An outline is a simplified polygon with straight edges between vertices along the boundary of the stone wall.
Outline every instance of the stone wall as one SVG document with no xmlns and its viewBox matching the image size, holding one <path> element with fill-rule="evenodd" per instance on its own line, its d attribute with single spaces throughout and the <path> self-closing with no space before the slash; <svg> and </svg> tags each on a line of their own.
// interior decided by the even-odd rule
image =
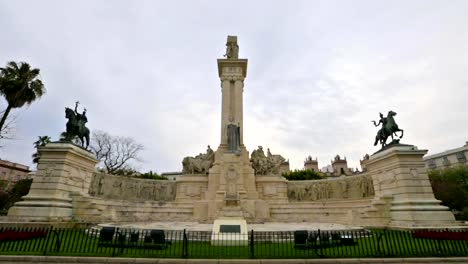
<svg viewBox="0 0 468 264">
<path fill-rule="evenodd" d="M 374 196 L 374 191 L 372 177 L 366 173 L 354 176 L 345 176 L 333 179 L 332 179 L 301 181 L 288 181 L 288 199 L 291 201 L 305 201 L 328 200 L 351 199 L 360 199 Z"/>
<path fill-rule="evenodd" d="M 110 175 L 102 173 L 95 173 L 90 186 L 89 193 L 91 196 L 109 199 L 140 201 L 171 201 L 175 200 L 176 192 L 176 182 L 174 181 L 161 180 L 141 179 L 138 178 Z"/>
</svg>

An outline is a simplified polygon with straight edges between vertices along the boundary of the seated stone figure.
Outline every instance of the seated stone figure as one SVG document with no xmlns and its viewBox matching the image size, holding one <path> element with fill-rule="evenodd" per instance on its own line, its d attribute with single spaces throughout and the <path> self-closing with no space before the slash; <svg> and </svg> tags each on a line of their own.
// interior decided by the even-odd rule
<svg viewBox="0 0 468 264">
<path fill-rule="evenodd" d="M 200 154 L 194 157 L 185 157 L 182 162 L 183 168 L 183 173 L 186 174 L 193 174 L 208 173 L 209 167 L 210 169 L 213 164 L 214 160 L 214 152 L 210 147 L 208 144 L 207 152 L 204 154 L 200 153 Z"/>
<path fill-rule="evenodd" d="M 266 157 L 262 147 L 263 146 L 259 146 L 258 149 L 253 151 L 251 155 L 251 159 L 252 165 L 255 171 L 255 175 L 266 175 L 271 174 L 275 175 L 279 174 L 279 170 L 280 166 L 285 160 L 281 155 L 272 155 L 269 149 L 267 151 L 267 155 Z"/>
</svg>

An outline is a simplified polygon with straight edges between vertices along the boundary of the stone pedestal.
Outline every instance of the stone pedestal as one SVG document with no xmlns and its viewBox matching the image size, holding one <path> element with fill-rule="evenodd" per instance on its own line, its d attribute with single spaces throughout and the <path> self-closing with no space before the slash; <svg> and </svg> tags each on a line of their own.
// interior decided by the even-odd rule
<svg viewBox="0 0 468 264">
<path fill-rule="evenodd" d="M 390 200 L 390 221 L 389 226 L 398 227 L 431 226 L 443 226 L 455 224 L 455 219 L 449 208 L 440 205 L 440 201 L 435 199 L 429 179 L 427 175 L 424 162 L 422 158 L 427 152 L 427 150 L 418 150 L 415 146 L 399 145 L 390 146 L 386 149 L 372 155 L 366 163 L 367 169 L 372 176 L 374 184 L 375 200 Z"/>
<path fill-rule="evenodd" d="M 73 213 L 71 195 L 78 195 L 87 196 L 97 161 L 93 154 L 75 145 L 67 143 L 50 143 L 43 147 L 39 147 L 40 158 L 37 173 L 33 180 L 29 193 L 23 197 L 23 201 L 18 202 L 8 211 L 8 218 L 15 221 L 65 221 L 72 220 Z"/>
<path fill-rule="evenodd" d="M 212 168 L 209 170 L 208 183 L 208 188 L 205 197 L 206 200 L 207 220 L 213 220 L 220 217 L 241 217 L 249 219 L 251 222 L 255 217 L 256 205 L 255 201 L 260 197 L 256 189 L 254 171 L 250 164 L 248 152 L 242 146 L 240 152 L 233 153 L 228 151 L 226 147 L 221 145 L 215 153 L 215 161 Z M 200 209 L 205 207 L 200 205 Z"/>
<path fill-rule="evenodd" d="M 241 218 L 231 217 L 224 217 L 214 221 L 212 230 L 211 243 L 212 246 L 247 246 L 249 242 L 248 238 L 247 224 L 245 220 Z"/>
</svg>

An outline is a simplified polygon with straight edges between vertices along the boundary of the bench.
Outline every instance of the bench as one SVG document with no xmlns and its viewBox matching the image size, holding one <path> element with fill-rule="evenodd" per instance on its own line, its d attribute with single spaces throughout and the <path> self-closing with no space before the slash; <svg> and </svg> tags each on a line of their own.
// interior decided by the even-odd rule
<svg viewBox="0 0 468 264">
<path fill-rule="evenodd" d="M 331 247 L 336 246 L 344 246 L 355 245 L 356 243 L 352 235 L 341 234 L 336 232 L 310 232 L 310 233 L 306 230 L 298 230 L 294 232 L 294 248 L 299 249 L 307 249 L 312 248 L 314 249 Z"/>
<path fill-rule="evenodd" d="M 155 249 L 160 250 L 166 249 L 171 243 L 170 241 L 166 241 L 165 234 L 163 230 L 153 230 L 148 234 L 144 235 L 141 240 L 140 232 L 135 232 L 131 233 L 127 232 L 119 232 L 119 230 L 114 227 L 103 227 L 100 232 L 99 237 L 98 247 L 107 247 L 118 248 L 122 250 L 126 248 Z"/>
</svg>

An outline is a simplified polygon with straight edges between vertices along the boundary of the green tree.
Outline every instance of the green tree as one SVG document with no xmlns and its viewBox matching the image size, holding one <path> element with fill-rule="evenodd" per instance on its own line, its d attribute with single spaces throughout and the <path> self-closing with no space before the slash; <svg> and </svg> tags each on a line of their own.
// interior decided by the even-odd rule
<svg viewBox="0 0 468 264">
<path fill-rule="evenodd" d="M 136 176 L 134 177 L 146 179 L 163 180 L 168 180 L 167 177 L 159 175 L 159 174 L 150 170 L 149 172 L 145 173 Z"/>
<path fill-rule="evenodd" d="M 456 215 L 458 219 L 468 220 L 468 166 L 460 166 L 453 168 L 448 168 L 440 170 L 433 170 L 428 172 L 429 177 L 436 199 L 441 200 L 443 205 L 447 206 L 452 209 L 462 212 L 462 214 Z"/>
<path fill-rule="evenodd" d="M 14 108 L 19 108 L 30 104 L 37 99 L 38 99 L 46 92 L 42 81 L 38 79 L 40 70 L 36 68 L 32 68 L 28 63 L 23 62 L 17 63 L 13 61 L 7 63 L 6 68 L 0 68 L 0 93 L 5 99 L 8 105 L 0 121 L 0 130 L 1 132 L 10 112 Z"/>
<path fill-rule="evenodd" d="M 30 187 L 32 183 L 32 179 L 22 179 L 15 183 L 15 184 L 10 191 L 6 192 L 1 192 L 0 195 L 0 214 L 6 214 L 9 208 L 15 204 L 13 203 L 15 203 L 21 200 L 21 197 L 27 195 L 30 189 Z"/>
<path fill-rule="evenodd" d="M 316 180 L 323 179 L 324 177 L 321 173 L 310 170 L 293 170 L 295 171 L 283 173 L 282 176 L 291 181 L 300 180 Z"/>
<path fill-rule="evenodd" d="M 37 149 L 41 146 L 45 146 L 47 144 L 51 142 L 51 138 L 48 136 L 39 136 L 37 142 L 36 140 L 33 144 L 36 151 L 33 155 L 32 153 L 33 163 L 37 164 L 39 160 L 40 156 L 40 155 Z"/>
</svg>

